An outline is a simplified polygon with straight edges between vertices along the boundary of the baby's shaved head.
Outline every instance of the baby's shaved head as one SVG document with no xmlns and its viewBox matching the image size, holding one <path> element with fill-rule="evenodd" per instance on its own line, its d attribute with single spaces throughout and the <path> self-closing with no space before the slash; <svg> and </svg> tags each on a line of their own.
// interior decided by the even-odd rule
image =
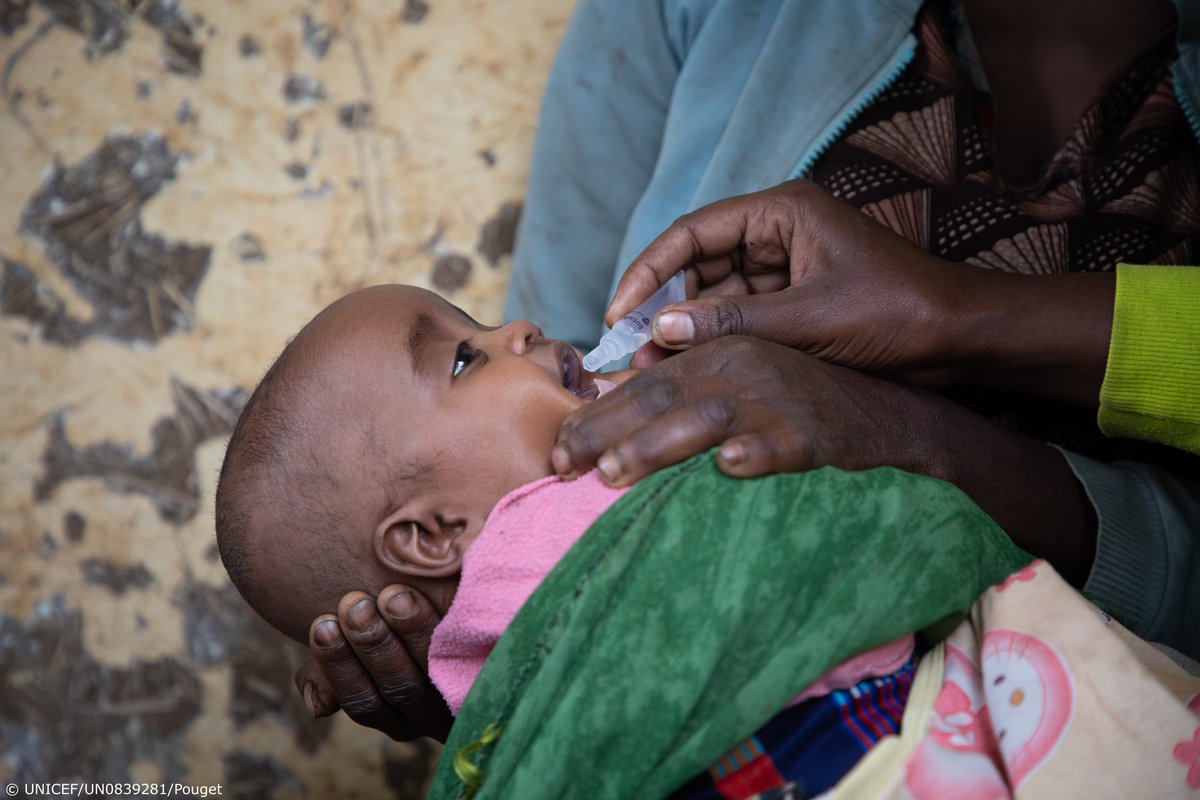
<svg viewBox="0 0 1200 800">
<path fill-rule="evenodd" d="M 386 461 L 377 453 L 355 453 L 370 447 L 369 425 L 348 419 L 354 410 L 337 403 L 337 374 L 326 353 L 311 347 L 307 328 L 288 345 L 250 397 L 231 436 L 222 467 L 216 496 L 216 523 L 218 547 L 225 566 L 241 595 L 271 624 L 299 642 L 307 643 L 307 625 L 319 614 L 335 611 L 339 597 L 353 589 L 376 593 L 390 582 L 371 556 L 369 537 L 353 535 L 354 520 L 346 496 L 370 483 L 381 483 Z"/>
<path fill-rule="evenodd" d="M 231 437 L 217 490 L 216 519 L 220 554 L 236 586 L 261 616 L 292 637 L 305 642 L 309 623 L 320 614 L 335 612 L 341 596 L 356 589 L 373 595 L 397 580 L 413 586 L 441 610 L 447 608 L 456 587 L 463 553 L 504 494 L 553 473 L 549 456 L 562 420 L 580 404 L 589 380 L 570 345 L 545 338 L 538 327 L 522 320 L 499 327 L 484 326 L 433 293 L 413 286 L 374 286 L 347 295 L 318 314 L 289 344 L 252 394 Z"/>
</svg>

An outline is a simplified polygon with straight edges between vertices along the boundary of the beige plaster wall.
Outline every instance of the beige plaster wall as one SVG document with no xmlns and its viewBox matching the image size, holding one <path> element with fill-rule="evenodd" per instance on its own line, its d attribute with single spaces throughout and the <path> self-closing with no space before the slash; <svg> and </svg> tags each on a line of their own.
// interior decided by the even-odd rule
<svg viewBox="0 0 1200 800">
<path fill-rule="evenodd" d="M 322 306 L 351 289 L 378 282 L 406 282 L 435 288 L 485 322 L 498 321 L 541 89 L 571 3 L 566 0 L 39 0 L 4 0 L 0 10 L 0 455 L 0 781 L 164 780 L 223 785 L 225 795 L 267 797 L 414 797 L 422 795 L 434 746 L 395 744 L 348 721 L 309 721 L 289 681 L 301 651 L 255 620 L 231 587 L 214 551 L 212 496 L 227 434 L 247 394 L 291 334 Z"/>
</svg>

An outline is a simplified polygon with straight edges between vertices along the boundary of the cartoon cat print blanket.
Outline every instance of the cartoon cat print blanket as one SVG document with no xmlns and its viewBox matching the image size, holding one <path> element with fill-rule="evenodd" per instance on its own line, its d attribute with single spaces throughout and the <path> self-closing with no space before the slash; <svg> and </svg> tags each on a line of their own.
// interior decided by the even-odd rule
<svg viewBox="0 0 1200 800">
<path fill-rule="evenodd" d="M 1038 561 L 987 591 L 975 604 L 970 615 L 942 644 L 926 655 L 913 686 L 900 735 L 883 741 L 827 796 L 833 800 L 869 798 L 987 800 L 1010 797 L 1055 800 L 1078 798 L 1200 798 L 1200 680 L 1159 650 L 1138 639 L 1071 589 L 1046 563 Z"/>
</svg>

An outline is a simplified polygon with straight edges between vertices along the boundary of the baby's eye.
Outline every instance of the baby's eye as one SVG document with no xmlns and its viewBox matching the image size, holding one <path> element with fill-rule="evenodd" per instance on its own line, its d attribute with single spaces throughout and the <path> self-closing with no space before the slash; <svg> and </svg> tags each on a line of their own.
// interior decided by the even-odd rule
<svg viewBox="0 0 1200 800">
<path fill-rule="evenodd" d="M 458 345 L 455 356 L 452 369 L 452 378 L 456 377 L 479 356 L 479 351 L 471 347 L 470 343 L 465 340 Z"/>
</svg>

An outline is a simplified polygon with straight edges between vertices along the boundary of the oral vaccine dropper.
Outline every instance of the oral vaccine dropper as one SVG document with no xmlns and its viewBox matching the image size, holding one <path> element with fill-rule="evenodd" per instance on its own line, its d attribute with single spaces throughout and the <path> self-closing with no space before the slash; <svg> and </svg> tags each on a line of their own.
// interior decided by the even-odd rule
<svg viewBox="0 0 1200 800">
<path fill-rule="evenodd" d="M 582 364 L 585 370 L 593 372 L 610 363 L 634 352 L 651 338 L 651 320 L 658 311 L 669 304 L 680 302 L 686 299 L 685 273 L 680 270 L 648 298 L 618 321 L 612 328 L 601 337 L 598 345 L 583 358 Z"/>
</svg>

